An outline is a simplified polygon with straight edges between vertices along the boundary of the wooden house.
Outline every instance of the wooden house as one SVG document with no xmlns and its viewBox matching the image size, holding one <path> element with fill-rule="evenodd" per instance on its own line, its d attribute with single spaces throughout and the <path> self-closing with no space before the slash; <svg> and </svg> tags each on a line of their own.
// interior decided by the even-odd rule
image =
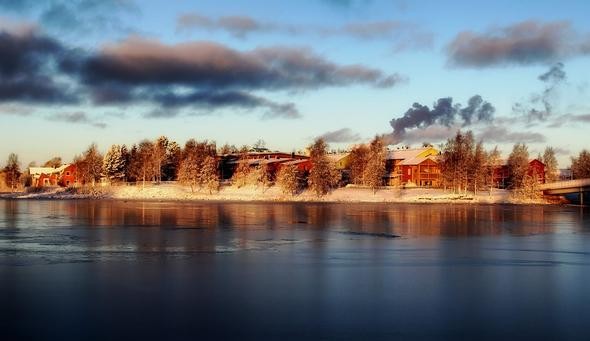
<svg viewBox="0 0 590 341">
<path fill-rule="evenodd" d="M 500 188 L 505 188 L 509 187 L 509 183 L 511 175 L 510 169 L 506 161 L 504 160 L 501 165 L 494 170 L 493 179 L 495 187 Z M 545 183 L 545 164 L 538 159 L 534 159 L 529 161 L 527 175 L 532 176 L 537 178 L 539 183 Z"/>
<path fill-rule="evenodd" d="M 33 187 L 48 187 L 56 186 L 67 187 L 77 185 L 76 168 L 75 164 L 67 164 L 57 168 L 49 167 L 30 167 L 29 172 L 31 176 Z"/>
<path fill-rule="evenodd" d="M 432 147 L 426 147 L 414 149 L 401 149 L 388 151 L 386 162 L 386 175 L 384 181 L 387 185 L 394 186 L 405 186 L 410 187 L 414 186 L 423 187 L 439 187 L 441 183 L 441 173 L 438 159 L 439 151 Z"/>
</svg>

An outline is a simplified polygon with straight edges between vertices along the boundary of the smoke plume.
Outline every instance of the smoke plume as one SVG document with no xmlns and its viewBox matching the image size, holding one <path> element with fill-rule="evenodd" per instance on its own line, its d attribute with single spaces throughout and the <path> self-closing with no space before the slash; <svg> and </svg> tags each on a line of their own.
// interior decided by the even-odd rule
<svg viewBox="0 0 590 341">
<path fill-rule="evenodd" d="M 414 103 L 412 107 L 405 112 L 403 116 L 390 121 L 393 132 L 389 142 L 394 144 L 403 141 L 406 136 L 407 129 L 418 128 L 423 129 L 432 125 L 437 124 L 449 127 L 457 122 L 457 116 L 462 122 L 462 126 L 467 126 L 479 121 L 488 122 L 493 120 L 495 109 L 492 104 L 483 100 L 480 95 L 475 95 L 468 100 L 468 105 L 464 108 L 458 103 L 454 105 L 451 97 L 439 99 L 433 106 L 432 109 L 425 105 Z"/>
</svg>

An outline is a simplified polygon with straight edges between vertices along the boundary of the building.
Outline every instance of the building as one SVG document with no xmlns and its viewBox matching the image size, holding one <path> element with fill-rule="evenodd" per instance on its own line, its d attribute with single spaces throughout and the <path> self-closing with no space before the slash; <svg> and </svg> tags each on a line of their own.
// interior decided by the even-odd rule
<svg viewBox="0 0 590 341">
<path fill-rule="evenodd" d="M 76 166 L 73 164 L 67 164 L 57 168 L 49 167 L 30 167 L 29 171 L 32 181 L 31 186 L 36 187 L 46 187 L 59 186 L 63 187 L 74 186 L 77 184 L 76 171 Z"/>
<path fill-rule="evenodd" d="M 432 147 L 423 147 L 425 148 L 407 149 L 401 149 L 388 151 L 386 162 L 386 172 L 385 181 L 386 185 L 395 186 L 404 186 L 411 187 L 415 186 L 422 187 L 439 187 L 441 184 L 441 173 L 439 163 L 439 151 Z"/>
<path fill-rule="evenodd" d="M 255 168 L 261 166 L 267 166 L 272 176 L 274 176 L 282 164 L 297 161 L 308 161 L 309 157 L 293 153 L 262 151 L 255 150 L 244 154 L 237 154 L 239 153 L 223 155 L 220 160 L 221 178 L 226 180 L 232 177 L 239 164 L 248 164 L 249 167 Z M 308 171 L 311 166 L 308 162 L 297 162 L 297 167 L 302 169 L 307 168 Z"/>
<path fill-rule="evenodd" d="M 511 175 L 510 168 L 509 168 L 506 160 L 503 160 L 502 164 L 494 170 L 493 179 L 495 187 L 500 188 L 505 188 L 509 187 L 509 183 Z M 545 183 L 545 164 L 537 159 L 533 159 L 529 161 L 527 175 L 532 176 L 537 178 L 539 183 Z"/>
</svg>

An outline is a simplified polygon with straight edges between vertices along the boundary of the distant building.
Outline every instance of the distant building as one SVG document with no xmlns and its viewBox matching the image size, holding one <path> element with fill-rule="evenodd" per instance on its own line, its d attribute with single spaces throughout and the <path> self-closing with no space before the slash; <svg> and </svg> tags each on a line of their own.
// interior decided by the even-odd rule
<svg viewBox="0 0 590 341">
<path fill-rule="evenodd" d="M 73 164 L 67 164 L 57 168 L 49 167 L 30 167 L 29 171 L 32 181 L 32 187 L 49 187 L 56 186 L 67 187 L 77 185 L 76 170 L 76 166 Z"/>
<path fill-rule="evenodd" d="M 306 156 L 293 153 L 262 151 L 253 150 L 243 154 L 235 153 L 222 156 L 220 162 L 220 166 L 222 179 L 230 179 L 233 175 L 239 164 L 246 164 L 250 167 L 254 168 L 265 165 L 269 167 L 269 171 L 273 177 L 282 164 L 297 161 L 304 161 L 310 159 Z M 297 163 L 298 169 L 311 168 L 311 164 L 308 162 L 306 163 Z"/>
<path fill-rule="evenodd" d="M 385 181 L 386 185 L 395 186 L 399 186 L 438 187 L 441 185 L 441 174 L 439 162 L 439 151 L 432 147 L 423 147 L 425 148 L 407 149 L 403 149 L 388 151 L 386 162 L 386 172 Z"/>
<path fill-rule="evenodd" d="M 505 188 L 509 187 L 509 183 L 511 175 L 508 165 L 506 160 L 504 160 L 501 165 L 494 170 L 493 179 L 495 187 L 500 188 Z M 532 176 L 536 176 L 540 184 L 545 183 L 545 164 L 537 159 L 533 159 L 529 161 L 527 175 Z"/>
</svg>

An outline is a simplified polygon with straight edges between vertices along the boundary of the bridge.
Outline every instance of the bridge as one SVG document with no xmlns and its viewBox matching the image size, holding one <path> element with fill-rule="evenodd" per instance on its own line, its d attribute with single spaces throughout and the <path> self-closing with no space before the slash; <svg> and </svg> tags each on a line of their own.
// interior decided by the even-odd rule
<svg viewBox="0 0 590 341">
<path fill-rule="evenodd" d="M 549 183 L 543 184 L 539 187 L 545 195 L 559 195 L 572 194 L 576 193 L 579 194 L 580 202 L 581 205 L 584 205 L 584 192 L 590 192 L 590 179 L 579 179 L 575 180 L 560 181 Z"/>
</svg>

